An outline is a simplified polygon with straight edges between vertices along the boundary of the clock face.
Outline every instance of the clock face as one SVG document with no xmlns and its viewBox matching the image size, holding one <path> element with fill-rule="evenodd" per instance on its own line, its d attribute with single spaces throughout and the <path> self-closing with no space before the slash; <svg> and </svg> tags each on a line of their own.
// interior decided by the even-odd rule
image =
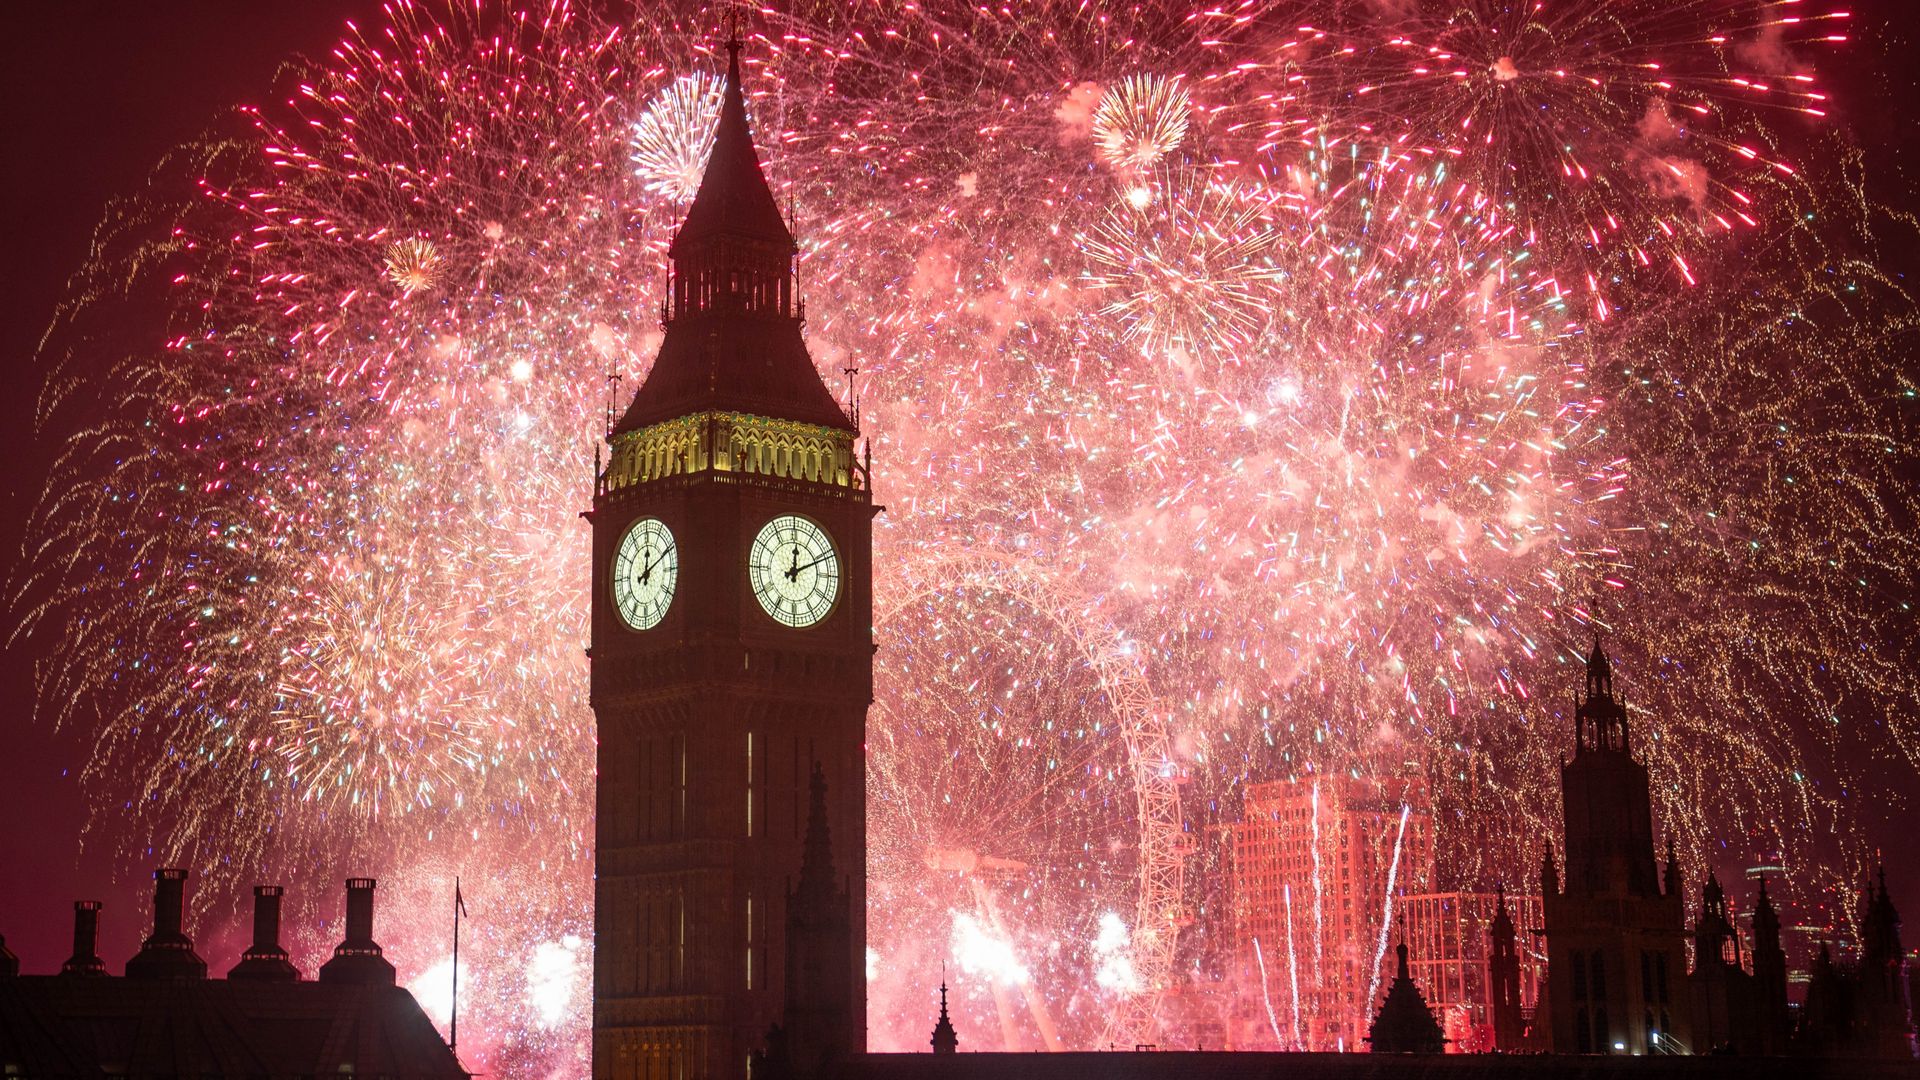
<svg viewBox="0 0 1920 1080">
<path fill-rule="evenodd" d="M 783 515 L 768 522 L 755 538 L 749 556 L 749 574 L 752 588 L 764 610 L 777 621 L 791 627 L 808 627 L 824 619 L 830 612 L 837 596 L 840 576 L 838 558 L 830 537 L 820 525 L 799 516 Z"/>
<path fill-rule="evenodd" d="M 613 560 L 611 588 L 617 611 L 627 624 L 637 630 L 651 629 L 662 621 L 672 601 L 677 580 L 678 558 L 674 538 L 664 523 L 655 518 L 642 518 L 631 526 L 620 541 Z"/>
</svg>

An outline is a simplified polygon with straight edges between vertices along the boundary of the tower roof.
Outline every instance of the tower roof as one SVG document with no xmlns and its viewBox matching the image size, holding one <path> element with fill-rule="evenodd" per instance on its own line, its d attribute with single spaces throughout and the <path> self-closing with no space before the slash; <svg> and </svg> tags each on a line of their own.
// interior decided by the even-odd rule
<svg viewBox="0 0 1920 1080">
<path fill-rule="evenodd" d="M 619 434 L 700 412 L 731 411 L 855 432 L 855 426 L 823 381 L 807 351 L 798 317 L 793 278 L 794 242 L 765 177 L 748 126 L 740 69 L 740 41 L 728 41 L 729 65 L 714 144 L 695 198 L 670 248 L 673 271 L 664 337 L 652 368 L 612 433 Z"/>
<path fill-rule="evenodd" d="M 1439 1054 L 1447 1041 L 1443 1031 L 1410 973 L 1407 947 L 1403 941 L 1396 948 L 1397 974 L 1374 1018 L 1368 1039 L 1374 1052 Z"/>
<path fill-rule="evenodd" d="M 669 326 L 654 364 L 613 432 L 619 434 L 706 410 L 732 411 L 807 423 L 851 432 L 855 428 L 814 369 L 797 320 L 738 317 L 707 317 L 677 321 Z"/>
<path fill-rule="evenodd" d="M 741 43 L 736 36 L 727 42 L 729 60 L 722 107 L 706 169 L 687 216 L 669 250 L 677 257 L 697 240 L 724 233 L 780 244 L 790 252 L 795 244 L 763 172 L 748 125 L 740 72 Z"/>
</svg>

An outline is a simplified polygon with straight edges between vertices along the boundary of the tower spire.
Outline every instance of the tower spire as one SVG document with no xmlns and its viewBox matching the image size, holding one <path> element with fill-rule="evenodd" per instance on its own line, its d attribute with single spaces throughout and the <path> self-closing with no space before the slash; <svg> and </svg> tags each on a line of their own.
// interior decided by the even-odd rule
<svg viewBox="0 0 1920 1080">
<path fill-rule="evenodd" d="M 785 1051 L 797 1076 L 831 1077 L 838 1061 L 858 1051 L 860 1026 L 851 1006 L 860 996 L 858 973 L 849 960 L 854 952 L 850 890 L 837 879 L 831 853 L 827 783 L 823 766 L 816 760 L 811 768 L 809 808 L 798 880 L 787 893 L 786 974 L 784 1017 Z"/>
<path fill-rule="evenodd" d="M 930 1044 L 934 1054 L 952 1054 L 956 1052 L 958 1040 L 956 1031 L 949 1016 L 947 1000 L 947 985 L 944 980 L 944 971 L 940 987 L 940 1009 L 937 1021 L 931 1035 Z"/>
<path fill-rule="evenodd" d="M 725 43 L 728 56 L 721 110 L 703 177 L 668 252 L 671 268 L 664 313 L 665 331 L 658 358 L 613 430 L 614 436 L 700 412 L 734 412 L 804 423 L 850 433 L 858 430 L 821 378 L 803 342 L 795 279 L 796 243 L 764 173 L 748 121 L 742 71 L 742 43 L 736 33 Z"/>
<path fill-rule="evenodd" d="M 1604 650 L 1597 631 L 1594 636 L 1592 648 L 1586 660 L 1587 693 L 1589 697 L 1598 696 L 1610 698 L 1612 695 L 1610 659 Z"/>
<path fill-rule="evenodd" d="M 1502 1052 L 1521 1049 L 1525 1036 L 1525 1023 L 1520 1000 L 1517 936 L 1502 882 L 1498 887 L 1496 909 L 1488 930 L 1488 979 L 1491 992 L 1495 1044 Z"/>
<path fill-rule="evenodd" d="M 808 814 L 799 879 L 795 895 L 811 898 L 820 895 L 833 895 L 835 884 L 826 801 L 827 786 L 823 770 L 817 761 L 811 770 Z"/>
<path fill-rule="evenodd" d="M 729 14 L 729 31 L 726 46 L 729 53 L 729 79 L 732 84 L 737 85 L 739 81 L 739 56 L 743 46 L 740 36 L 740 15 L 737 8 Z"/>
<path fill-rule="evenodd" d="M 1591 649 L 1585 660 L 1585 678 L 1584 693 L 1576 703 L 1576 752 L 1600 750 L 1625 753 L 1629 751 L 1627 727 L 1624 707 L 1614 694 L 1610 658 L 1603 648 L 1597 631 Z"/>
<path fill-rule="evenodd" d="M 1442 1052 L 1447 1041 L 1443 1031 L 1410 973 L 1407 946 L 1403 940 L 1396 948 L 1397 974 L 1374 1019 L 1367 1038 L 1373 1052 L 1438 1054 Z"/>
<path fill-rule="evenodd" d="M 727 41 L 728 65 L 713 147 L 703 177 L 687 215 L 669 250 L 679 276 L 688 270 L 684 260 L 697 253 L 701 243 L 722 235 L 766 244 L 790 259 L 795 244 L 764 174 L 751 133 L 745 104 L 741 65 L 742 44 L 736 28 Z"/>
</svg>

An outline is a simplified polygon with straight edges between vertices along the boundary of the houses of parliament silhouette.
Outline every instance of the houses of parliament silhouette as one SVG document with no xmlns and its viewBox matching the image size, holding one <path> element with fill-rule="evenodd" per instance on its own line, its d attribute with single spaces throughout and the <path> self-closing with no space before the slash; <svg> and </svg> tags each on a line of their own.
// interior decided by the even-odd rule
<svg viewBox="0 0 1920 1080">
<path fill-rule="evenodd" d="M 871 460 L 855 454 L 860 423 L 824 386 L 807 352 L 794 276 L 795 242 L 765 178 L 748 129 L 737 40 L 729 42 L 723 104 L 706 173 L 674 243 L 661 351 L 597 462 L 592 511 L 591 700 L 598 724 L 595 922 L 591 1051 L 594 1080 L 1076 1080 L 1081 1077 L 1596 1077 L 1643 1071 L 1696 1075 L 1917 1077 L 1906 959 L 1883 877 L 1866 890 L 1858 960 L 1844 965 L 1823 951 L 1797 1012 L 1789 1003 L 1779 920 L 1762 881 L 1747 942 L 1711 875 L 1691 926 L 1670 837 L 1664 871 L 1657 863 L 1647 768 L 1637 759 L 1608 656 L 1595 641 L 1578 701 L 1571 758 L 1561 764 L 1565 842 L 1542 853 L 1537 928 L 1500 895 L 1484 941 L 1495 1054 L 1441 1055 L 1446 1037 L 1413 973 L 1421 959 L 1400 941 L 1393 978 L 1367 1025 L 1372 1053 L 968 1053 L 942 998 L 929 1012 L 930 1054 L 866 1054 L 865 726 L 872 690 Z M 277 942 L 279 889 L 259 890 L 255 946 L 225 980 L 211 980 L 181 927 L 185 871 L 157 873 L 154 937 L 115 980 L 92 949 L 96 905 L 77 905 L 74 957 L 62 975 L 23 976 L 0 940 L 0 1075 L 455 1077 L 464 1073 L 372 942 L 372 880 L 350 881 L 346 938 L 316 982 L 301 982 Z M 1521 940 L 1544 936 L 1547 974 L 1530 1008 L 1522 993 Z"/>
</svg>

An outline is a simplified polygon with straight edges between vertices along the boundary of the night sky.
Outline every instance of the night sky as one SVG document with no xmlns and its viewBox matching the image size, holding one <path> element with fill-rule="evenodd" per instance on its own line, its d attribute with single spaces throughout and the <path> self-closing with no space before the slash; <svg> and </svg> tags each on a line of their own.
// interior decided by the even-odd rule
<svg viewBox="0 0 1920 1080">
<path fill-rule="evenodd" d="M 215 0 L 144 4 L 84 1 L 15 12 L 5 46 L 6 236 L 0 346 L 8 376 L 0 438 L 6 459 L 3 550 L 17 552 L 23 522 L 42 486 L 56 444 L 40 442 L 34 431 L 34 405 L 42 377 L 32 355 L 69 279 L 86 258 L 90 237 L 111 198 L 139 187 L 165 151 L 197 136 L 234 106 L 263 99 L 279 66 L 291 56 L 324 52 L 340 36 L 342 21 L 379 12 L 377 2 L 286 4 Z M 70 950 L 71 900 L 91 897 L 108 903 L 102 926 L 102 955 L 124 960 L 150 927 L 146 875 L 116 881 L 109 859 L 79 850 L 85 807 L 75 775 L 85 755 L 84 734 L 33 722 L 32 658 L 15 648 L 0 659 L 0 696 L 13 704 L 5 719 L 6 780 L 0 803 L 0 932 L 30 972 L 56 968 Z M 240 917 L 208 912 L 202 920 L 240 925 Z"/>
<path fill-rule="evenodd" d="M 42 485 L 54 445 L 35 435 L 33 406 L 41 378 L 33 352 L 69 277 L 85 260 L 90 233 L 111 198 L 137 188 L 163 153 L 206 130 L 234 105 L 264 99 L 279 65 L 293 55 L 325 52 L 348 18 L 369 19 L 379 10 L 375 0 L 318 0 L 300 4 L 237 0 L 176 0 L 148 3 L 71 0 L 12 12 L 0 76 L 6 80 L 4 117 L 6 243 L 0 267 L 0 350 L 8 374 L 0 421 L 0 452 L 6 457 L 0 549 L 18 552 L 23 521 Z M 108 902 L 101 951 L 114 968 L 134 951 L 150 917 L 144 870 L 129 867 L 118 881 L 106 853 L 80 850 L 80 829 L 86 815 L 75 773 L 85 754 L 85 732 L 51 730 L 34 719 L 33 657 L 16 648 L 0 656 L 0 699 L 8 703 L 0 729 L 0 931 L 30 972 L 53 970 L 68 952 L 71 900 L 94 897 Z M 1853 128 L 1871 159 L 1870 183 L 1884 201 L 1920 209 L 1914 181 L 1920 66 L 1912 62 L 1920 16 L 1911 0 L 1865 0 L 1855 7 L 1854 40 L 1822 74 L 1836 97 L 1833 123 Z M 1920 917 L 1920 859 L 1908 851 L 1889 878 L 1912 926 Z M 239 912 L 202 912 L 200 925 L 242 926 Z M 1886 846 L 1908 839 L 1889 830 Z M 228 953 L 208 954 L 217 965 Z"/>
</svg>

